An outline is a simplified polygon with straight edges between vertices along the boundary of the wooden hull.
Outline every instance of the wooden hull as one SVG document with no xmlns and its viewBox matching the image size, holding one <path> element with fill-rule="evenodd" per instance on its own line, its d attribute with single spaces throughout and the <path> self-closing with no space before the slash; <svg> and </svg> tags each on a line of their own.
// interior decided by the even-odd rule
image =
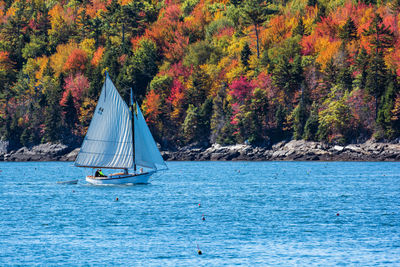
<svg viewBox="0 0 400 267">
<path fill-rule="evenodd" d="M 150 177 L 154 172 L 147 172 L 149 173 L 137 174 L 125 174 L 111 175 L 106 177 L 102 177 L 86 176 L 86 181 L 92 184 L 97 185 L 108 185 L 129 184 L 147 184 Z"/>
</svg>

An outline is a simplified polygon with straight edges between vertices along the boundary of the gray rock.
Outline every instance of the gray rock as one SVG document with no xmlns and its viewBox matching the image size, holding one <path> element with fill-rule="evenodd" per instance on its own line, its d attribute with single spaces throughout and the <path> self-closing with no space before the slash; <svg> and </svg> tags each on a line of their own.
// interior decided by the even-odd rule
<svg viewBox="0 0 400 267">
<path fill-rule="evenodd" d="M 80 150 L 80 148 L 77 148 L 75 149 L 69 153 L 61 157 L 61 160 L 64 161 L 75 161 L 76 158 Z"/>
<path fill-rule="evenodd" d="M 335 145 L 333 148 L 333 150 L 339 151 L 340 152 L 344 150 L 344 147 L 343 146 Z"/>
<path fill-rule="evenodd" d="M 0 139 L 0 155 L 6 154 L 10 151 L 9 150 L 10 144 L 9 146 L 9 141 L 1 141 Z"/>
</svg>

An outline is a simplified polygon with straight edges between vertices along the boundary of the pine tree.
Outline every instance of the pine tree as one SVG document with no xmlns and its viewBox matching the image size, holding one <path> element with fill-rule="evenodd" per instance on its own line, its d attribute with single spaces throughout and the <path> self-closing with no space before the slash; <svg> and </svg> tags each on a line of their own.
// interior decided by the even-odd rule
<svg viewBox="0 0 400 267">
<path fill-rule="evenodd" d="M 381 101 L 382 105 L 378 112 L 377 122 L 379 127 L 381 128 L 385 137 L 390 139 L 394 137 L 395 137 L 395 130 L 393 126 L 393 121 L 391 120 L 393 107 L 394 107 L 395 92 L 396 90 L 395 85 L 396 81 L 396 77 L 391 77 L 390 76 L 388 85 L 386 90 L 382 97 Z"/>
<path fill-rule="evenodd" d="M 384 92 L 387 85 L 387 71 L 385 63 L 383 58 L 383 54 L 379 53 L 378 55 L 374 55 L 371 59 L 369 64 L 369 68 L 367 71 L 366 80 L 366 84 L 365 84 L 367 92 L 374 97 L 375 101 L 375 119 L 377 119 L 378 112 L 379 108 L 379 100 Z"/>
<path fill-rule="evenodd" d="M 201 106 L 199 110 L 199 136 L 198 140 L 201 142 L 207 143 L 208 145 L 211 130 L 210 121 L 211 113 L 212 115 L 213 102 L 211 97 L 210 97 L 206 99 L 206 100 Z"/>
<path fill-rule="evenodd" d="M 382 21 L 382 19 L 379 14 L 375 14 L 373 21 L 368 29 L 363 32 L 363 35 L 371 37 L 371 47 L 374 52 L 373 56 L 370 60 L 370 66 L 367 72 L 366 81 L 366 88 L 369 93 L 375 98 L 375 119 L 377 119 L 378 112 L 379 106 L 379 99 L 385 90 L 386 84 L 386 66 L 383 58 L 385 53 L 388 48 L 393 47 L 394 43 L 394 35 L 390 28 L 385 26 Z"/>
<path fill-rule="evenodd" d="M 307 5 L 308 6 L 312 6 L 313 8 L 316 4 L 317 6 L 318 1 L 316 0 L 308 0 Z"/>
<path fill-rule="evenodd" d="M 269 104 L 267 94 L 265 90 L 259 88 L 255 88 L 253 92 L 253 96 L 251 100 L 251 104 L 250 107 L 254 114 L 255 121 L 254 122 L 255 128 L 257 132 L 257 136 L 253 134 L 253 135 L 258 138 L 254 138 L 256 142 L 264 142 L 267 137 L 267 132 L 269 119 L 268 116 L 269 108 Z"/>
<path fill-rule="evenodd" d="M 47 106 L 45 110 L 44 118 L 45 116 L 44 127 L 44 131 L 43 142 L 54 142 L 58 141 L 61 135 L 61 109 L 59 104 L 60 98 L 60 93 L 57 89 L 53 87 L 54 88 L 48 88 L 47 95 Z"/>
<path fill-rule="evenodd" d="M 317 140 L 317 134 L 319 125 L 318 118 L 318 105 L 314 102 L 313 101 L 310 114 L 305 124 L 303 138 L 306 140 L 313 141 Z"/>
<path fill-rule="evenodd" d="M 267 20 L 269 15 L 273 14 L 277 11 L 271 8 L 272 1 L 268 0 L 269 1 L 263 0 L 245 0 L 242 2 L 243 8 L 243 13 L 245 22 L 254 26 L 255 33 L 256 37 L 257 53 L 257 58 L 260 58 L 259 39 L 259 29 L 262 24 Z"/>
<path fill-rule="evenodd" d="M 363 35 L 369 37 L 371 37 L 371 47 L 376 55 L 381 54 L 379 53 L 384 53 L 386 49 L 393 47 L 395 39 L 394 38 L 394 34 L 392 30 L 391 30 L 389 26 L 385 26 L 381 17 L 379 14 L 375 14 L 375 16 L 373 20 L 368 29 L 364 30 Z"/>
<path fill-rule="evenodd" d="M 186 143 L 189 143 L 197 140 L 199 128 L 199 114 L 198 108 L 191 104 L 189 104 L 189 106 L 186 112 L 186 117 L 182 126 L 183 130 L 183 132 Z"/>
<path fill-rule="evenodd" d="M 327 64 L 326 67 L 325 71 L 324 80 L 325 84 L 330 88 L 334 86 L 337 80 L 339 70 L 338 69 L 332 58 Z"/>
<path fill-rule="evenodd" d="M 351 71 L 351 67 L 348 60 L 348 53 L 346 49 L 344 44 L 342 43 L 340 50 L 342 61 L 338 69 L 336 84 L 338 84 L 342 86 L 342 88 L 347 89 L 345 90 L 351 91 L 352 87 L 353 79 Z"/>
<path fill-rule="evenodd" d="M 303 135 L 304 129 L 306 122 L 308 114 L 307 115 L 307 110 L 305 104 L 303 100 L 302 99 L 292 112 L 291 117 L 292 115 L 293 121 L 293 135 L 294 139 L 301 139 Z"/>
<path fill-rule="evenodd" d="M 273 71 L 272 80 L 276 86 L 282 89 L 285 93 L 285 101 L 287 105 L 291 105 L 293 93 L 301 89 L 301 85 L 304 79 L 303 70 L 301 63 L 301 56 L 296 54 L 292 63 L 285 55 L 277 60 L 279 60 L 277 64 L 275 64 Z"/>
<path fill-rule="evenodd" d="M 226 97 L 226 85 L 222 85 L 219 89 L 216 95 L 213 99 L 213 103 L 211 120 L 210 123 L 211 131 L 210 142 L 212 143 L 216 143 L 217 139 L 217 137 L 221 136 L 221 131 L 225 123 L 226 119 L 224 105 L 225 107 Z"/>
<path fill-rule="evenodd" d="M 76 111 L 74 100 L 71 91 L 69 91 L 66 101 L 62 108 L 63 113 L 64 117 L 64 122 L 68 129 L 70 130 L 74 130 L 77 122 L 78 121 L 77 110 Z"/>
<path fill-rule="evenodd" d="M 246 42 L 241 52 L 241 61 L 244 67 L 248 68 L 249 64 L 248 62 L 251 55 L 252 54 L 248 43 Z"/>
<path fill-rule="evenodd" d="M 357 68 L 359 69 L 361 73 L 360 75 L 361 75 L 359 83 L 359 87 L 364 89 L 365 88 L 367 73 L 369 62 L 369 57 L 365 48 L 363 47 L 357 56 L 356 63 Z"/>
<path fill-rule="evenodd" d="M 345 43 L 347 43 L 357 38 L 357 29 L 355 25 L 353 20 L 349 17 L 343 27 L 340 29 L 339 34 L 340 38 L 344 40 Z"/>
</svg>

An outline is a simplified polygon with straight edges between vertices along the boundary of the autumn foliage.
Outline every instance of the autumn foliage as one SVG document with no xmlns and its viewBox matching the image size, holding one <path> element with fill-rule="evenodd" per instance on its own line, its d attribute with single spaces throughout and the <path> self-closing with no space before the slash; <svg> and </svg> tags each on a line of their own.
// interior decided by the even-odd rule
<svg viewBox="0 0 400 267">
<path fill-rule="evenodd" d="M 128 101 L 131 86 L 156 139 L 161 145 L 180 146 L 193 142 L 230 144 L 248 142 L 257 145 L 267 145 L 285 139 L 293 138 L 338 143 L 361 142 L 373 137 L 379 140 L 392 140 L 400 137 L 400 18 L 398 1 L 377 2 L 355 1 L 293 1 L 240 1 L 212 0 L 131 1 L 92 0 L 87 1 L 0 1 L 0 136 L 19 145 L 49 141 L 80 142 L 86 131 L 107 71 L 123 98 Z"/>
</svg>

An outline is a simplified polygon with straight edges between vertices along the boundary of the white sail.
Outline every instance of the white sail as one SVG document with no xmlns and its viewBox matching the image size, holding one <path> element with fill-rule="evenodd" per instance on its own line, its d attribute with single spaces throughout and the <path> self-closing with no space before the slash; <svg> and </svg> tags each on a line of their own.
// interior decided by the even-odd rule
<svg viewBox="0 0 400 267">
<path fill-rule="evenodd" d="M 134 117 L 135 143 L 135 163 L 140 166 L 156 169 L 163 167 L 167 168 L 167 167 L 160 153 L 154 140 L 143 116 L 138 104 L 136 103 L 137 110 L 136 108 L 137 113 Z"/>
<path fill-rule="evenodd" d="M 133 167 L 132 123 L 131 120 L 131 113 L 125 102 L 119 94 L 111 80 L 107 74 L 92 120 L 79 153 L 75 162 L 75 166 L 82 167 L 126 168 Z"/>
</svg>

